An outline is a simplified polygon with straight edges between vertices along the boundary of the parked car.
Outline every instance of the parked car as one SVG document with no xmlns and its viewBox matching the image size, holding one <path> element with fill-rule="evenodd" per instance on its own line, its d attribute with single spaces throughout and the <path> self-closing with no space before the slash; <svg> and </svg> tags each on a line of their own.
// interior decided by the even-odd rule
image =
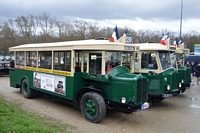
<svg viewBox="0 0 200 133">
<path fill-rule="evenodd" d="M 9 74 L 10 66 L 10 61 L 0 61 L 0 75 L 5 75 Z"/>
<path fill-rule="evenodd" d="M 186 56 L 185 61 L 184 65 L 185 64 L 189 61 L 193 61 L 194 63 L 195 68 L 200 61 L 200 54 L 189 54 L 190 55 Z"/>
</svg>

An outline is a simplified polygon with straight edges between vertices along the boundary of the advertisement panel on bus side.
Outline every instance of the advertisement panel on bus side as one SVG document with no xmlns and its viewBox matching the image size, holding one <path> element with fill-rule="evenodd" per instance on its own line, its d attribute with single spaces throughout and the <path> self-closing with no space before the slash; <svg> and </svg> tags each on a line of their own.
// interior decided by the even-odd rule
<svg viewBox="0 0 200 133">
<path fill-rule="evenodd" d="M 33 85 L 34 87 L 43 89 L 49 91 L 57 93 L 64 95 L 66 94 L 65 90 L 66 90 L 65 84 L 66 86 L 65 81 L 66 81 L 64 76 L 59 76 L 47 74 L 35 72 L 33 74 L 34 78 L 33 76 L 34 81 L 33 79 Z"/>
</svg>

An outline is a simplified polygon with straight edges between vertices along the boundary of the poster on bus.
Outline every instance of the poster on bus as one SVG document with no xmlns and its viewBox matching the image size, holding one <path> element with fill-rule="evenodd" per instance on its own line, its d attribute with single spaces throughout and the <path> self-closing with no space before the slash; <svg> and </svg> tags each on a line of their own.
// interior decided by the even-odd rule
<svg viewBox="0 0 200 133">
<path fill-rule="evenodd" d="M 41 88 L 41 73 L 34 72 L 33 75 L 34 76 L 33 79 L 33 86 L 37 88 Z"/>
<path fill-rule="evenodd" d="M 53 92 L 54 90 L 54 77 L 55 79 L 54 75 L 44 74 L 42 72 L 41 77 L 41 88 L 46 90 L 51 91 Z"/>
<path fill-rule="evenodd" d="M 55 91 L 56 93 L 63 94 L 64 96 L 65 92 L 65 77 L 61 76 L 55 76 L 55 86 L 54 84 L 55 88 Z"/>
<path fill-rule="evenodd" d="M 65 89 L 66 88 L 65 85 L 65 77 L 63 76 L 59 76 L 47 74 L 35 72 L 33 74 L 33 85 L 34 87 L 43 89 L 49 91 L 57 93 L 64 95 L 66 94 Z"/>
</svg>

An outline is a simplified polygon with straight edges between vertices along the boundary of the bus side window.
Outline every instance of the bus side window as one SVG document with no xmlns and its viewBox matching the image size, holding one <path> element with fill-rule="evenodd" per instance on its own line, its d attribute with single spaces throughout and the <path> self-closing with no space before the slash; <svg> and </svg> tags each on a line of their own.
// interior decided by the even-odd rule
<svg viewBox="0 0 200 133">
<path fill-rule="evenodd" d="M 51 64 L 52 60 L 51 62 L 52 56 L 52 52 L 50 51 L 39 51 L 38 54 L 38 58 L 40 58 L 40 67 L 39 65 L 40 68 L 51 69 L 52 67 L 52 62 Z"/>
<path fill-rule="evenodd" d="M 17 51 L 16 54 L 17 55 L 16 58 L 16 65 L 24 66 L 25 62 L 24 61 L 25 52 L 23 51 L 24 52 L 21 51 Z"/>
<path fill-rule="evenodd" d="M 54 66 L 53 69 L 56 70 L 67 71 L 71 71 L 71 51 L 54 51 L 53 66 Z"/>
<path fill-rule="evenodd" d="M 37 67 L 37 52 L 35 51 L 27 51 L 26 54 L 26 66 L 35 67 Z"/>
</svg>

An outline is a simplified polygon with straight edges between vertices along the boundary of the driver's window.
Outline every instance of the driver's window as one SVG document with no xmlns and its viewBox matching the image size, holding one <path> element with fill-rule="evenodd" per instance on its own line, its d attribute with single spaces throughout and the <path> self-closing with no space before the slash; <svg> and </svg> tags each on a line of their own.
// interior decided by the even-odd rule
<svg viewBox="0 0 200 133">
<path fill-rule="evenodd" d="M 106 66 L 105 71 L 107 73 L 109 73 L 110 70 L 115 67 L 119 65 L 120 65 L 121 59 L 121 53 L 117 51 L 108 51 L 106 54 L 106 61 L 105 68 Z"/>
<path fill-rule="evenodd" d="M 143 52 L 142 54 L 141 65 L 141 69 L 153 69 L 154 70 L 158 68 L 157 65 L 156 58 L 156 54 L 151 52 Z"/>
<path fill-rule="evenodd" d="M 168 68 L 171 67 L 171 61 L 170 56 L 168 51 L 160 51 L 159 53 L 159 57 L 162 67 L 163 71 L 164 70 Z"/>
<path fill-rule="evenodd" d="M 122 59 L 122 65 L 127 67 L 127 68 L 131 69 L 131 59 L 132 53 L 130 52 L 124 52 L 122 53 L 122 57 L 123 61 Z"/>
</svg>

